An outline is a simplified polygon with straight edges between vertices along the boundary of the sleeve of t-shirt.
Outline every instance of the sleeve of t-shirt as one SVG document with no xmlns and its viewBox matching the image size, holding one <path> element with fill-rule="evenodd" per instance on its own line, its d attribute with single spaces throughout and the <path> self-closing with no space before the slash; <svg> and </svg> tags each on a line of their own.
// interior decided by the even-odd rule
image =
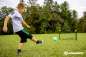
<svg viewBox="0 0 86 57">
<path fill-rule="evenodd" d="M 23 17 L 21 16 L 20 15 L 20 20 L 23 21 Z"/>
<path fill-rule="evenodd" d="M 23 18 L 21 14 L 19 14 L 16 10 L 14 16 L 18 17 L 20 20 L 21 21 L 23 21 Z"/>
<path fill-rule="evenodd" d="M 12 17 L 14 13 L 15 12 L 11 12 L 8 16 L 12 18 Z"/>
<path fill-rule="evenodd" d="M 12 17 L 12 15 L 10 14 L 7 16 Z"/>
</svg>

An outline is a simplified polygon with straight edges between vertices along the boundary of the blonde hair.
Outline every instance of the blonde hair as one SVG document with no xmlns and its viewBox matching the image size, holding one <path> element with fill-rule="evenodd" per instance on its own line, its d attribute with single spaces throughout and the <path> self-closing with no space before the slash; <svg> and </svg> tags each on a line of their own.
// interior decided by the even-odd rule
<svg viewBox="0 0 86 57">
<path fill-rule="evenodd" d="M 24 3 L 19 3 L 17 6 L 18 9 L 24 9 L 25 7 Z"/>
</svg>

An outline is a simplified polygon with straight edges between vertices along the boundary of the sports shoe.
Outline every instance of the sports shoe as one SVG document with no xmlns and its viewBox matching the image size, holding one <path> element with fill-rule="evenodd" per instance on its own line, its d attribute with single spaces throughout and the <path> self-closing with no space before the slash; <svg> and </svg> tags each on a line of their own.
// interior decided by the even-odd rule
<svg viewBox="0 0 86 57">
<path fill-rule="evenodd" d="M 39 40 L 35 43 L 38 44 L 43 44 L 43 41 Z"/>
<path fill-rule="evenodd" d="M 20 55 L 21 51 L 21 49 L 18 49 L 17 51 L 17 55 Z"/>
</svg>

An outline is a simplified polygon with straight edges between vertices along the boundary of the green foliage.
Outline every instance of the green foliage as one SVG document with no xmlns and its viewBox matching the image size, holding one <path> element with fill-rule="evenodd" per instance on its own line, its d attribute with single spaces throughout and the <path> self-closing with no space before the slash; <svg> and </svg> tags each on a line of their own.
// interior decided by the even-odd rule
<svg viewBox="0 0 86 57">
<path fill-rule="evenodd" d="M 11 8 L 9 8 L 5 6 L 0 9 L 0 13 L 2 13 L 0 16 L 1 16 L 0 21 L 0 34 L 13 34 L 12 23 L 10 18 L 10 20 L 8 26 L 8 31 L 9 32 L 5 33 L 2 31 L 4 20 L 5 16 L 9 14 L 9 13 L 13 11 L 13 9 Z"/>
<path fill-rule="evenodd" d="M 53 39 L 53 37 L 59 37 L 59 34 L 34 34 L 37 38 L 38 39 L 43 40 L 44 41 L 42 45 L 37 45 L 28 39 L 27 43 L 25 44 L 23 49 L 22 50 L 22 54 L 19 55 L 21 56 L 17 56 L 17 54 L 16 53 L 19 41 L 19 39 L 20 39 L 18 35 L 1 35 L 0 38 L 0 57 L 86 57 L 86 52 L 85 54 L 86 50 L 86 33 L 78 33 L 78 38 L 77 39 L 79 40 L 75 40 L 75 33 L 63 33 L 65 34 L 61 34 L 61 40 L 58 39 L 58 40 L 56 43 Z M 77 53 L 75 52 L 83 52 L 83 55 L 82 53 L 78 55 L 76 54 L 74 54 L 70 55 L 72 54 L 65 55 L 64 53 L 65 51 Z"/>
<path fill-rule="evenodd" d="M 40 6 L 38 5 L 34 6 L 30 6 L 28 5 L 30 4 L 26 5 L 26 11 L 23 16 L 25 21 L 27 22 L 27 24 L 31 26 L 31 29 L 29 29 L 30 32 L 33 33 L 39 33 L 37 34 L 42 33 L 58 33 L 59 31 L 60 29 L 61 31 L 62 32 L 75 32 L 76 29 L 78 33 L 79 32 L 86 32 L 86 12 L 84 12 L 84 16 L 82 18 L 78 19 L 77 16 L 78 15 L 76 10 L 71 10 L 69 9 L 69 5 L 67 1 L 65 1 L 61 4 L 57 4 L 59 3 L 52 1 L 54 0 L 44 0 L 44 5 Z M 7 15 L 13 10 L 12 8 L 2 7 L 0 10 L 1 12 Z M 0 21 L 0 28 L 3 24 L 3 21 Z M 11 31 L 8 32 L 12 32 L 11 28 L 12 27 L 9 23 L 9 28 Z M 29 30 L 27 28 L 25 26 L 25 29 Z M 1 31 L 1 27 L 0 29 Z"/>
<path fill-rule="evenodd" d="M 81 32 L 86 32 L 86 16 L 84 12 L 84 16 L 80 19 L 79 18 L 78 27 L 78 31 Z"/>
</svg>

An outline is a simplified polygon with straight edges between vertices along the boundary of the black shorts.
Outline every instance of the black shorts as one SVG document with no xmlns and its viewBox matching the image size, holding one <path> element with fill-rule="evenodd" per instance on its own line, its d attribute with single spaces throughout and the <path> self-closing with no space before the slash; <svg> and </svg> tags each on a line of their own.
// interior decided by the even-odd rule
<svg viewBox="0 0 86 57">
<path fill-rule="evenodd" d="M 23 29 L 23 30 L 16 32 L 16 35 L 17 33 L 20 37 L 21 38 L 20 43 L 24 43 L 27 42 L 27 39 L 32 39 L 32 34 L 31 34 Z"/>
</svg>

